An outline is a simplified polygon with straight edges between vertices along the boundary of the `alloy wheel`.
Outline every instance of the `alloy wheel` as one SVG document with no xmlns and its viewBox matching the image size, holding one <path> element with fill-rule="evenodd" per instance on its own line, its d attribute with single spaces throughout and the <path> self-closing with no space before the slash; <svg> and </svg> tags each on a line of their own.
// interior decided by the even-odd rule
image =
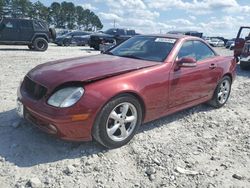
<svg viewBox="0 0 250 188">
<path fill-rule="evenodd" d="M 218 96 L 218 101 L 220 104 L 224 104 L 227 100 L 229 96 L 230 90 L 230 82 L 226 79 L 222 82 L 221 83 L 218 91 L 217 98 Z"/>
<path fill-rule="evenodd" d="M 120 142 L 123 141 L 131 135 L 136 126 L 137 122 L 137 112 L 136 107 L 132 104 L 128 102 L 124 102 L 116 106 L 111 112 L 107 120 L 106 125 L 106 131 L 110 139 L 116 142 Z"/>
</svg>

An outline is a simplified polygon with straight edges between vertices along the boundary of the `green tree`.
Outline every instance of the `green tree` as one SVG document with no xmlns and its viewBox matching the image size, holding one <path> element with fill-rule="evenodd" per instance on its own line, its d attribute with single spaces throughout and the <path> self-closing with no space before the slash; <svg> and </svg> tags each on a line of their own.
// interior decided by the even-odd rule
<svg viewBox="0 0 250 188">
<path fill-rule="evenodd" d="M 75 8 L 74 4 L 70 2 L 65 2 L 65 1 L 61 3 L 61 8 L 60 15 L 62 16 L 60 16 L 64 24 L 64 26 L 65 26 L 70 29 L 74 29 L 75 25 Z"/>
<path fill-rule="evenodd" d="M 0 16 L 4 15 L 3 14 L 3 10 L 5 3 L 5 1 L 4 0 L 0 0 Z"/>
<path fill-rule="evenodd" d="M 82 26 L 83 28 L 84 22 L 84 13 L 83 15 L 84 10 L 82 6 L 76 6 L 75 11 L 76 17 L 75 15 L 76 18 L 76 22 L 79 30 Z"/>
<path fill-rule="evenodd" d="M 43 20 L 48 21 L 49 21 L 49 8 L 45 6 L 39 1 L 38 1 L 34 3 L 30 9 L 29 13 L 29 17 Z"/>
<path fill-rule="evenodd" d="M 0 16 L 10 16 L 18 18 L 22 18 L 27 17 L 35 19 L 40 19 L 44 20 L 58 28 L 79 29 L 83 29 L 91 31 L 97 30 L 102 28 L 103 26 L 98 16 L 93 12 L 88 9 L 85 9 L 81 6 L 76 6 L 71 2 L 62 2 L 61 4 L 57 2 L 53 2 L 50 7 L 46 7 L 39 1 L 33 3 L 29 0 L 0 0 Z"/>
<path fill-rule="evenodd" d="M 49 8 L 49 11 L 50 23 L 56 27 L 61 27 L 63 26 L 63 22 L 61 21 L 61 17 L 60 13 L 61 11 L 61 7 L 60 3 L 54 2 L 53 2 Z"/>
<path fill-rule="evenodd" d="M 12 9 L 12 16 L 15 17 L 20 17 L 25 18 L 23 17 L 28 17 L 30 11 L 32 6 L 32 3 L 28 0 L 13 0 L 11 1 Z"/>
</svg>

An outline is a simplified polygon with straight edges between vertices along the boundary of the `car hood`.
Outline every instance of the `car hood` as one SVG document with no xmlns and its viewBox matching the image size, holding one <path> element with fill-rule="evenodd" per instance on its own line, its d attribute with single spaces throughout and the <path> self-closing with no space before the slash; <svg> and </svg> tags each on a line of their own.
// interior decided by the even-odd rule
<svg viewBox="0 0 250 188">
<path fill-rule="evenodd" d="M 28 73 L 28 77 L 29 77 L 34 81 L 39 83 L 49 89 L 53 89 L 58 86 L 64 83 L 78 81 L 84 82 L 88 82 L 113 76 L 140 69 L 157 65 L 159 65 L 159 62 L 147 61 L 134 59 L 115 56 L 103 54 L 94 56 L 86 57 L 81 57 L 69 59 L 54 61 L 39 65 L 33 69 Z"/>
</svg>

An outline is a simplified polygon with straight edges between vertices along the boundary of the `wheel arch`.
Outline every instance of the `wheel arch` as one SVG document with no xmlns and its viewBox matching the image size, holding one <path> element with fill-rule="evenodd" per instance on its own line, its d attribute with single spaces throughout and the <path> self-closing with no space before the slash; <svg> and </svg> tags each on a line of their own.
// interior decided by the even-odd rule
<svg viewBox="0 0 250 188">
<path fill-rule="evenodd" d="M 222 78 L 225 78 L 223 77 L 228 76 L 231 80 L 231 84 L 233 81 L 233 77 L 231 73 L 227 73 L 225 74 L 224 74 Z"/>
<path fill-rule="evenodd" d="M 49 39 L 47 35 L 45 34 L 41 34 L 43 33 L 39 34 L 35 34 L 32 39 L 32 41 L 33 43 L 35 39 L 38 38 L 42 38 L 46 39 L 47 42 L 49 42 Z"/>
<path fill-rule="evenodd" d="M 142 122 L 143 122 L 145 117 L 146 111 L 146 107 L 144 99 L 136 92 L 134 91 L 121 91 L 121 92 L 116 94 L 107 100 L 107 102 L 100 108 L 102 109 L 107 103 L 116 98 L 121 97 L 125 95 L 129 95 L 137 99 L 141 106 L 142 114 Z"/>
<path fill-rule="evenodd" d="M 91 129 L 91 134 L 92 138 L 94 138 L 93 134 L 96 129 L 97 129 L 97 125 L 96 122 L 97 124 L 99 117 L 100 119 L 100 114 L 102 110 L 108 103 L 116 98 L 118 98 L 124 96 L 131 96 L 137 99 L 141 106 L 142 114 L 142 118 L 141 122 L 143 123 L 144 121 L 146 110 L 145 103 L 143 99 L 139 94 L 134 91 L 120 91 L 122 92 L 118 93 L 111 97 L 101 106 L 96 114 L 95 119 L 93 125 Z M 95 139 L 99 140 L 96 138 L 95 138 Z"/>
<path fill-rule="evenodd" d="M 144 99 L 136 92 L 134 91 L 130 91 L 130 90 L 128 91 L 121 91 L 120 93 L 116 93 L 116 94 L 108 98 L 104 104 L 99 108 L 97 114 L 96 112 L 95 121 L 96 121 L 98 117 L 99 116 L 101 111 L 104 107 L 106 105 L 111 101 L 115 99 L 116 98 L 123 97 L 121 96 L 129 95 L 137 99 L 141 106 L 142 114 L 142 121 L 143 123 L 145 118 L 146 112 L 146 107 Z"/>
</svg>

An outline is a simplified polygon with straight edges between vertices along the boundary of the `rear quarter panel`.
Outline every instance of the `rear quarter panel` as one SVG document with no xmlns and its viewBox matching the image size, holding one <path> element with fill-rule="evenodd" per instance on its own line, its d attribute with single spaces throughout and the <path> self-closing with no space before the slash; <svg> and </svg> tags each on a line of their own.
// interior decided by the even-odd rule
<svg viewBox="0 0 250 188">
<path fill-rule="evenodd" d="M 232 56 L 228 56 L 224 57 L 225 56 L 219 56 L 217 59 L 217 65 L 220 71 L 220 75 L 221 75 L 219 79 L 218 77 L 218 83 L 219 81 L 223 76 L 227 75 L 231 77 L 232 81 L 234 81 L 236 76 L 236 69 L 237 63 L 236 59 Z"/>
</svg>

